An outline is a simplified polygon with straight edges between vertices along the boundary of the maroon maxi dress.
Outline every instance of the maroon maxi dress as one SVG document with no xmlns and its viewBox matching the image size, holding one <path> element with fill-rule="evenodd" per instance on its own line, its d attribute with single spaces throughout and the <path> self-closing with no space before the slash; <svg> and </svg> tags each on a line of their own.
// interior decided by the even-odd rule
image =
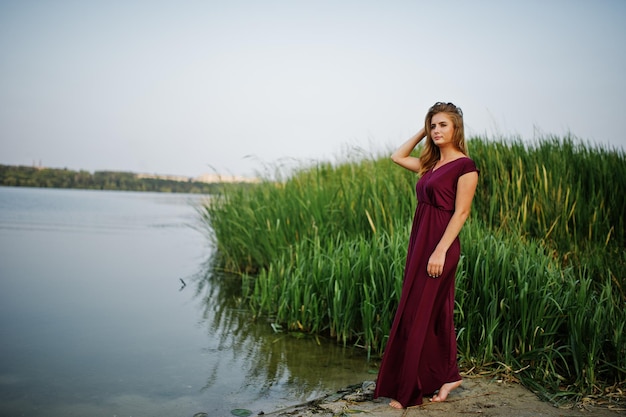
<svg viewBox="0 0 626 417">
<path fill-rule="evenodd" d="M 388 397 L 396 400 L 406 407 L 422 404 L 424 395 L 433 394 L 445 383 L 461 380 L 457 363 L 456 339 L 453 319 L 456 270 L 460 255 L 460 244 L 458 236 L 447 252 L 442 275 L 437 278 L 429 277 L 427 271 L 428 260 L 442 237 L 455 209 L 456 188 L 459 177 L 470 172 L 478 171 L 475 164 L 470 158 L 462 157 L 425 173 L 417 183 L 416 190 L 418 203 L 413 222 L 408 249 L 401 297 L 392 326 L 377 379 L 375 397 Z"/>
</svg>

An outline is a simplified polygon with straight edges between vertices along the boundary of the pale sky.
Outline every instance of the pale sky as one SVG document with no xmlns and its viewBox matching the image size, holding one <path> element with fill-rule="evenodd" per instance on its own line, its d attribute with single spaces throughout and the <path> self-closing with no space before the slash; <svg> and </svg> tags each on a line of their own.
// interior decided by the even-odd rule
<svg viewBox="0 0 626 417">
<path fill-rule="evenodd" d="M 468 136 L 519 137 L 528 142 L 540 136 L 570 134 L 590 142 L 626 149 L 626 0 L 424 1 L 264 1 L 0 0 L 0 164 L 30 165 L 89 170 L 114 170 L 192 176 L 214 171 L 224 174 L 249 175 L 281 161 L 335 160 L 353 147 L 382 152 L 401 144 L 422 126 L 425 112 L 435 101 L 451 101 L 463 108 Z"/>
</svg>

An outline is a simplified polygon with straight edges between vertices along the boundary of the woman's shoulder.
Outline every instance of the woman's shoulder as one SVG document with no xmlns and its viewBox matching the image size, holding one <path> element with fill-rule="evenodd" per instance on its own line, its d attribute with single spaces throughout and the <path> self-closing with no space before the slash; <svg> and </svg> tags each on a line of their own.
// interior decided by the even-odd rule
<svg viewBox="0 0 626 417">
<path fill-rule="evenodd" d="M 472 160 L 469 156 L 465 156 L 461 158 L 459 158 L 459 168 L 460 172 L 459 175 L 463 175 L 467 173 L 474 172 L 480 173 L 478 172 L 480 172 L 476 165 L 476 164 L 473 159 Z"/>
</svg>

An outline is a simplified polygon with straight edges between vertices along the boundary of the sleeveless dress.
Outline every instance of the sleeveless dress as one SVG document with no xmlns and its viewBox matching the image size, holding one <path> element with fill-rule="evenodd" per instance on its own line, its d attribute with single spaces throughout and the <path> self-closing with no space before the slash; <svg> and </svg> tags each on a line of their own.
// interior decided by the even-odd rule
<svg viewBox="0 0 626 417">
<path fill-rule="evenodd" d="M 401 297 L 392 326 L 379 371 L 374 397 L 385 397 L 395 399 L 405 407 L 422 404 L 424 395 L 433 394 L 445 383 L 461 380 L 457 363 L 456 338 L 453 319 L 456 270 L 460 256 L 460 244 L 458 236 L 447 252 L 442 275 L 437 278 L 429 277 L 427 271 L 428 260 L 439 242 L 454 212 L 457 183 L 460 176 L 472 172 L 478 172 L 475 164 L 469 157 L 462 157 L 427 172 L 419 179 L 416 189 L 418 203 L 413 222 L 408 249 Z"/>
</svg>

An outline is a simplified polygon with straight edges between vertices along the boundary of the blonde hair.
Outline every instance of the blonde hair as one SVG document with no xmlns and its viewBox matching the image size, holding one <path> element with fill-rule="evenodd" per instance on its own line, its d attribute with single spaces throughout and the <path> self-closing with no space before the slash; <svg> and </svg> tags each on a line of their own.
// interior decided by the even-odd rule
<svg viewBox="0 0 626 417">
<path fill-rule="evenodd" d="M 420 175 L 422 175 L 434 167 L 441 156 L 439 148 L 434 143 L 431 137 L 431 121 L 434 115 L 441 113 L 447 114 L 450 118 L 454 127 L 454 131 L 452 141 L 456 148 L 468 157 L 468 153 L 465 140 L 462 108 L 456 106 L 452 103 L 437 102 L 429 109 L 425 118 L 425 123 L 426 141 L 420 156 L 421 164 Z"/>
</svg>

